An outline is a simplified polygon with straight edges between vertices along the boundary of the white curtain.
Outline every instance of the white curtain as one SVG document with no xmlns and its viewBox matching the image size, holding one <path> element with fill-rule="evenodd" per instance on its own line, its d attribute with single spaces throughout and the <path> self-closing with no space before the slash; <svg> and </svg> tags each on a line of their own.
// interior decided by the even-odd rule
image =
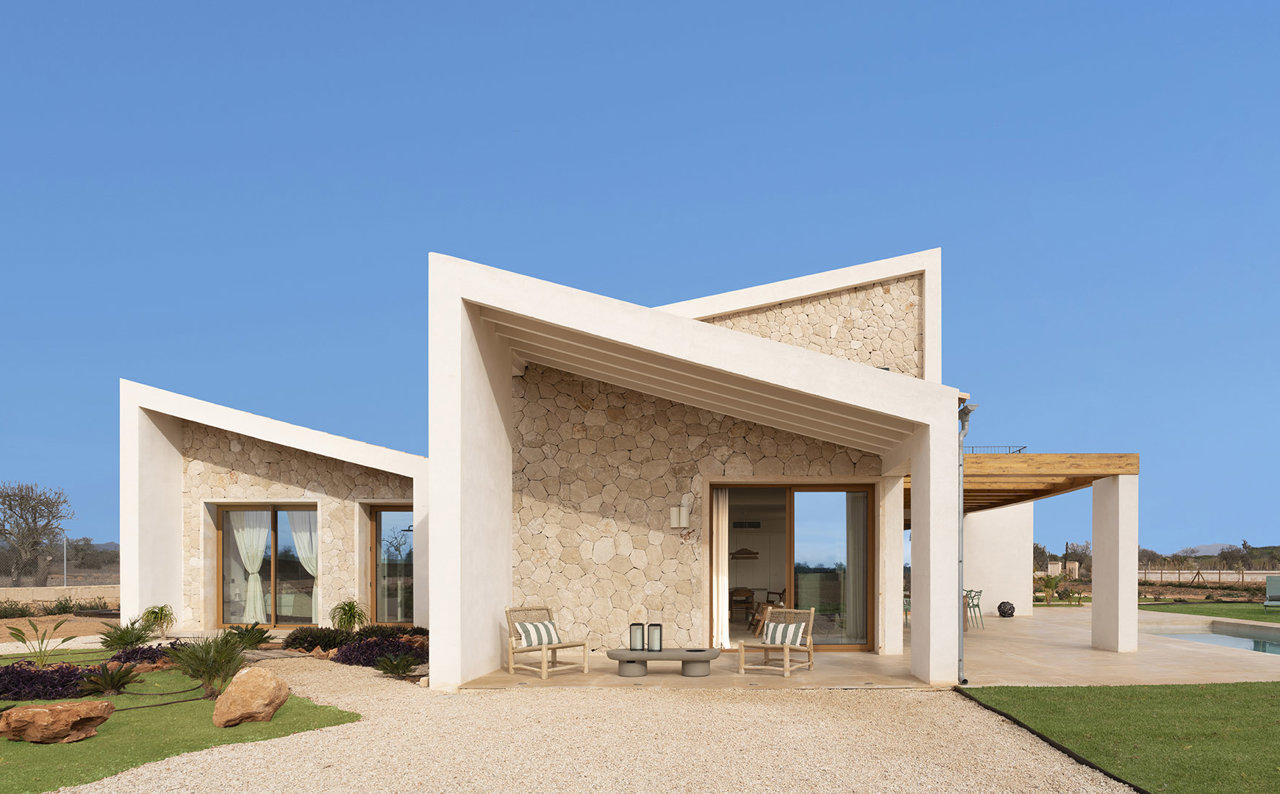
<svg viewBox="0 0 1280 794">
<path fill-rule="evenodd" d="M 714 637 L 715 648 L 730 648 L 728 595 L 729 583 L 729 488 L 713 488 L 711 495 L 711 528 L 713 584 L 712 589 Z"/>
<path fill-rule="evenodd" d="M 318 544 L 317 511 L 312 510 L 285 511 L 292 532 L 295 550 L 303 567 L 315 579 L 318 573 Z M 311 604 L 312 622 L 318 624 L 319 612 L 318 581 L 313 581 Z"/>
<path fill-rule="evenodd" d="M 247 573 L 246 600 L 243 619 L 246 623 L 258 622 L 265 623 L 268 619 L 260 572 L 270 534 L 271 524 L 271 511 L 245 511 L 238 510 L 227 513 L 241 560 Z"/>
</svg>

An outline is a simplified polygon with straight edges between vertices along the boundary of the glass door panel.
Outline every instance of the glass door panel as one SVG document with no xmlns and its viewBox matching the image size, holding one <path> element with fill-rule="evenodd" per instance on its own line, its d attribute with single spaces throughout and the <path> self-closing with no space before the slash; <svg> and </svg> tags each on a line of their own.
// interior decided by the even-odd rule
<svg viewBox="0 0 1280 794">
<path fill-rule="evenodd" d="M 225 510 L 223 514 L 221 561 L 222 575 L 222 620 L 223 624 L 266 623 L 271 622 L 271 524 L 272 514 L 270 510 Z"/>
<path fill-rule="evenodd" d="M 375 621 L 381 623 L 413 623 L 413 515 L 411 511 L 381 510 L 376 513 L 374 594 L 375 610 Z"/>
<path fill-rule="evenodd" d="M 794 606 L 799 609 L 815 608 L 814 645 L 867 645 L 867 522 L 868 494 L 864 491 L 796 491 L 793 495 L 794 557 Z"/>
<path fill-rule="evenodd" d="M 277 515 L 275 623 L 280 624 L 318 624 L 318 603 L 315 597 L 315 583 L 318 566 L 318 546 L 317 513 L 314 509 L 301 510 L 280 510 Z"/>
</svg>

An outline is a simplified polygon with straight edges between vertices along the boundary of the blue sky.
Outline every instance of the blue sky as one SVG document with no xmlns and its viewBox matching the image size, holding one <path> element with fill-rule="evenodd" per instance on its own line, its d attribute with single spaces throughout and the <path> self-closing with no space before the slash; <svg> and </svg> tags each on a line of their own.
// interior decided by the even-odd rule
<svg viewBox="0 0 1280 794">
<path fill-rule="evenodd" d="M 1273 240 L 1280 211 L 1280 58 L 1274 45 L 1280 9 L 1275 3 L 809 5 L 787 14 L 777 4 L 597 6 L 578 4 L 92 4 L 4 3 L 0 14 L 0 478 L 65 487 L 79 515 L 71 534 L 117 537 L 117 379 L 123 377 L 386 446 L 426 453 L 426 252 L 440 251 L 647 305 L 667 302 L 939 246 L 943 247 L 945 381 L 975 395 L 972 444 L 1028 444 L 1033 451 L 1134 451 L 1142 454 L 1141 543 L 1165 551 L 1205 542 L 1280 543 L 1275 517 L 1255 507 L 1274 481 L 1278 261 Z M 1039 504 L 1036 537 L 1053 548 L 1089 537 L 1088 493 Z"/>
</svg>

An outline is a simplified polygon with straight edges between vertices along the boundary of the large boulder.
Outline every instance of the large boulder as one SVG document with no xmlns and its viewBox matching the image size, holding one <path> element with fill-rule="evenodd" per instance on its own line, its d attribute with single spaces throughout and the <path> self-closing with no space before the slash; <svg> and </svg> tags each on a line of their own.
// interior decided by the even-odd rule
<svg viewBox="0 0 1280 794">
<path fill-rule="evenodd" d="M 270 721 L 280 706 L 289 698 L 289 688 L 280 676 L 263 668 L 251 667 L 242 670 L 236 674 L 224 692 L 217 698 L 212 719 L 216 727 L 231 727 L 247 721 Z"/>
<path fill-rule="evenodd" d="M 23 741 L 42 744 L 75 742 L 96 735 L 96 728 L 108 719 L 114 711 L 114 705 L 107 701 L 84 701 L 79 702 L 32 706 L 17 706 L 0 713 L 0 736 L 13 741 Z"/>
</svg>

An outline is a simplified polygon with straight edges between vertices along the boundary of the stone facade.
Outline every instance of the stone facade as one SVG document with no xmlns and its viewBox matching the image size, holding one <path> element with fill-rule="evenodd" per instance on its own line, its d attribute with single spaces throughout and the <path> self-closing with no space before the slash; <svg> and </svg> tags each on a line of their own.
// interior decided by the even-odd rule
<svg viewBox="0 0 1280 794">
<path fill-rule="evenodd" d="M 702 646 L 708 641 L 709 568 L 701 505 L 705 480 L 781 477 L 879 475 L 881 462 L 876 456 L 532 364 L 513 382 L 515 438 L 513 453 L 513 605 L 546 605 L 574 639 L 586 628 L 590 647 L 618 647 L 630 622 L 663 622 L 665 642 L 674 646 Z M 670 508 L 683 504 L 691 508 L 689 529 L 669 528 Z"/>
<path fill-rule="evenodd" d="M 922 276 L 915 275 L 706 319 L 713 324 L 815 351 L 917 377 L 923 377 L 923 335 Z"/>
<path fill-rule="evenodd" d="M 318 583 L 321 593 L 320 615 L 323 621 L 334 603 L 353 598 L 367 605 L 370 597 L 364 584 L 369 578 L 357 569 L 357 514 L 363 500 L 412 500 L 412 479 L 293 449 L 188 421 L 182 434 L 183 494 L 184 605 L 178 619 L 181 628 L 209 628 L 203 618 L 217 592 L 214 586 L 217 548 L 205 535 L 206 501 L 270 504 L 275 500 L 313 499 L 317 504 L 320 546 Z"/>
</svg>

